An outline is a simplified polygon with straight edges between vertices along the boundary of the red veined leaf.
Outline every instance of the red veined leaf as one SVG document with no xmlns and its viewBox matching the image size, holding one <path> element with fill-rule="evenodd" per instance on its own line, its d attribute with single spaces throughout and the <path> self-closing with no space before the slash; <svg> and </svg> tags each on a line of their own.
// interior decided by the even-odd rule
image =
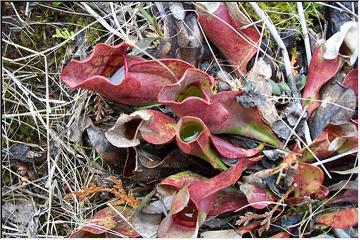
<svg viewBox="0 0 360 240">
<path fill-rule="evenodd" d="M 317 218 L 316 223 L 322 224 L 327 226 L 335 228 L 346 229 L 351 227 L 358 223 L 358 216 L 357 209 L 355 208 L 348 208 L 346 209 L 338 210 L 336 211 L 324 214 L 321 215 Z"/>
<path fill-rule="evenodd" d="M 296 173 L 294 177 L 294 180 L 297 185 L 294 191 L 295 198 L 296 197 L 310 196 L 318 192 L 323 189 L 322 188 L 322 184 L 324 179 L 324 175 L 322 170 L 318 167 L 310 164 L 304 163 L 299 163 L 299 165 Z"/>
<path fill-rule="evenodd" d="M 239 91 L 232 91 L 220 92 L 214 96 L 210 90 L 213 80 L 209 75 L 203 72 L 192 69 L 186 71 L 181 80 L 174 84 L 167 85 L 159 92 L 158 99 L 159 102 L 170 107 L 174 113 L 181 117 L 190 116 L 200 118 L 209 129 L 212 134 L 233 134 L 251 138 L 276 146 L 281 146 L 281 143 L 274 134 L 269 126 L 262 120 L 259 112 L 256 107 L 246 108 L 241 105 L 236 101 L 236 97 L 243 94 Z"/>
<path fill-rule="evenodd" d="M 324 47 L 325 46 L 321 45 L 314 50 L 309 67 L 306 84 L 304 90 L 302 97 L 307 99 L 302 102 L 309 107 L 307 109 L 310 117 L 311 113 L 321 104 L 317 101 L 311 101 L 314 100 L 319 100 L 319 92 L 322 86 L 334 76 L 340 69 L 344 63 L 343 59 L 340 55 L 335 59 L 331 60 L 327 60 L 323 58 L 324 51 Z"/>
<path fill-rule="evenodd" d="M 223 172 L 213 178 L 190 181 L 188 186 L 183 186 L 175 195 L 169 214 L 161 221 L 158 231 L 158 237 L 164 238 L 165 237 L 197 237 L 198 228 L 203 224 L 216 202 L 218 194 L 221 194 L 221 191 L 237 181 L 241 174 L 242 170 L 242 163 L 240 160 L 239 163 Z M 225 211 L 233 210 L 234 206 L 238 206 L 238 203 L 232 203 L 221 209 Z M 220 214 L 221 212 L 213 209 L 212 214 Z M 186 176 L 191 176 L 188 172 Z M 221 202 L 222 199 L 218 200 Z"/>
<path fill-rule="evenodd" d="M 110 207 L 105 207 L 107 208 L 102 209 L 96 213 L 94 215 L 91 219 L 87 220 L 86 223 L 77 230 L 70 237 L 89 237 L 89 233 L 96 235 L 100 235 L 105 233 L 116 234 L 117 231 L 120 235 L 124 235 L 130 237 L 139 237 L 140 235 L 134 230 L 132 228 L 128 223 L 126 223 L 116 211 Z M 131 208 L 122 206 L 114 206 L 114 208 L 122 214 L 125 218 L 129 218 L 133 210 Z"/>
<path fill-rule="evenodd" d="M 206 35 L 210 40 L 225 56 L 236 71 L 239 77 L 241 73 L 246 73 L 246 68 L 249 61 L 256 52 L 257 43 L 260 39 L 260 35 L 254 26 L 245 27 L 246 23 L 243 23 L 234 18 L 230 13 L 225 3 L 201 3 L 196 8 L 198 15 L 199 22 Z M 216 7 L 210 8 L 206 8 L 211 4 Z"/>
<path fill-rule="evenodd" d="M 358 95 L 358 69 L 351 69 L 347 74 L 343 82 L 343 84 L 345 87 L 353 89 L 354 92 L 357 97 Z"/>
<path fill-rule="evenodd" d="M 247 183 L 242 183 L 240 186 L 240 190 L 246 195 L 248 203 L 252 205 L 250 206 L 256 209 L 262 209 L 266 207 L 272 202 L 276 201 L 277 198 L 270 192 L 263 188 Z"/>
<path fill-rule="evenodd" d="M 63 69 L 60 76 L 67 86 L 71 88 L 82 88 L 96 92 L 103 96 L 120 103 L 132 105 L 141 105 L 156 102 L 158 93 L 164 85 L 177 82 L 186 69 L 194 67 L 184 61 L 176 59 L 148 60 L 140 57 L 127 55 L 127 51 L 133 47 L 129 44 L 123 43 L 113 46 L 102 43 L 98 43 L 95 47 L 91 55 L 87 58 L 81 61 L 73 60 Z"/>
</svg>

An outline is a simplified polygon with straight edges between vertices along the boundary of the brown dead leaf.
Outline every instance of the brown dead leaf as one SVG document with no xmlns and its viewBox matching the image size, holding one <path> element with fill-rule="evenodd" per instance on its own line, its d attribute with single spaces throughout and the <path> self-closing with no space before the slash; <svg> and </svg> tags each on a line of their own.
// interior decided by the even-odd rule
<svg viewBox="0 0 360 240">
<path fill-rule="evenodd" d="M 95 149 L 98 154 L 99 154 L 103 161 L 107 163 L 111 168 L 116 170 L 123 167 L 124 166 L 126 159 L 127 153 L 127 149 L 122 148 L 118 148 L 114 146 L 106 139 L 105 134 L 105 130 L 93 126 L 89 126 L 86 130 L 88 138 L 90 143 Z"/>
<path fill-rule="evenodd" d="M 215 239 L 219 238 L 224 239 L 234 239 L 241 238 L 241 237 L 235 230 L 231 229 L 226 229 L 228 230 L 217 230 L 207 231 L 203 232 L 200 234 L 201 238 L 206 238 Z"/>
<path fill-rule="evenodd" d="M 356 108 L 357 104 L 357 97 L 352 89 L 346 89 L 336 82 L 341 82 L 345 76 L 340 73 L 333 80 L 328 82 L 320 91 L 320 97 L 323 102 L 315 111 L 311 116 L 309 120 L 309 126 L 313 137 L 318 136 L 329 123 L 341 123 L 349 121 L 352 117 Z M 339 107 L 343 106 L 347 108 Z"/>
<path fill-rule="evenodd" d="M 2 223 L 9 221 L 13 222 L 20 229 L 26 230 L 31 238 L 36 236 L 37 224 L 38 224 L 34 217 L 37 210 L 36 206 L 34 202 L 24 198 L 20 198 L 13 201 L 9 201 L 3 202 L 2 201 L 1 214 Z"/>
<path fill-rule="evenodd" d="M 249 72 L 246 79 L 247 81 L 251 81 L 255 87 L 255 90 L 259 92 L 264 96 L 266 100 L 263 106 L 258 106 L 260 111 L 263 118 L 271 125 L 278 119 L 278 115 L 277 110 L 275 106 L 275 102 L 269 99 L 272 95 L 272 89 L 271 84 L 266 80 L 271 78 L 272 74 L 271 66 L 264 61 L 263 58 L 259 58 L 253 67 Z"/>
</svg>

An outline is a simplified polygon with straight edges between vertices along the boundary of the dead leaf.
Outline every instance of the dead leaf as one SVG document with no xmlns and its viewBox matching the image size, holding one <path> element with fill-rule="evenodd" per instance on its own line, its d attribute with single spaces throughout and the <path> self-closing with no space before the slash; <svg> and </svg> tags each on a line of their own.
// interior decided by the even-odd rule
<svg viewBox="0 0 360 240">
<path fill-rule="evenodd" d="M 142 236 L 140 237 L 147 238 L 154 238 L 157 234 L 157 230 L 160 223 L 162 219 L 162 214 L 147 214 L 141 211 L 133 217 L 132 223 L 134 227 L 134 230 Z"/>
<path fill-rule="evenodd" d="M 141 140 L 144 140 L 150 143 L 155 144 L 162 144 L 166 143 L 170 141 L 174 138 L 175 134 L 175 121 L 164 113 L 158 111 L 152 110 L 146 109 L 148 110 L 139 110 L 130 114 L 130 115 L 125 114 L 121 114 L 113 127 L 108 130 L 105 134 L 106 137 L 110 143 L 117 147 L 123 148 L 132 147 L 139 145 Z"/>
<path fill-rule="evenodd" d="M 333 81 L 329 81 L 320 91 L 320 99 L 324 101 L 315 111 L 312 115 L 309 120 L 309 125 L 312 137 L 315 138 L 323 131 L 324 127 L 330 123 L 335 123 L 335 124 L 347 122 L 351 119 L 353 115 L 357 105 L 357 99 L 352 89 L 344 89 L 337 81 L 341 82 L 343 78 L 343 74 L 338 74 Z M 343 109 L 341 106 L 347 107 Z"/>
<path fill-rule="evenodd" d="M 23 162 L 32 163 L 37 163 L 42 161 L 45 160 L 46 157 L 44 153 L 46 153 L 47 152 L 39 151 L 32 151 L 27 145 L 23 144 L 14 144 L 10 146 L 9 151 L 9 160 L 15 160 Z"/>
<path fill-rule="evenodd" d="M 272 101 L 269 99 L 272 95 L 272 89 L 271 84 L 266 80 L 271 78 L 272 74 L 271 66 L 264 61 L 263 58 L 259 58 L 253 67 L 249 72 L 246 79 L 248 81 L 252 81 L 255 87 L 255 91 L 259 92 L 264 96 L 266 100 L 263 105 L 257 107 L 259 109 L 263 118 L 271 125 L 275 122 L 278 118 L 277 110 L 275 106 L 275 101 Z"/>
<path fill-rule="evenodd" d="M 273 161 L 275 161 L 279 159 L 283 159 L 286 155 L 287 153 L 284 151 L 279 149 L 276 149 L 272 150 L 263 150 L 262 153 L 263 155 L 264 153 L 265 157 Z"/>
<path fill-rule="evenodd" d="M 217 239 L 219 238 L 224 239 L 237 239 L 242 237 L 236 232 L 236 231 L 232 229 L 227 229 L 229 230 L 219 230 L 207 231 L 203 232 L 200 234 L 200 238 Z"/>
<path fill-rule="evenodd" d="M 298 71 L 294 68 L 296 68 L 295 65 L 295 64 L 297 60 L 297 55 L 292 55 L 291 60 L 291 70 L 294 77 L 295 77 L 298 75 Z"/>
<path fill-rule="evenodd" d="M 173 16 L 178 20 L 184 20 L 185 16 L 185 12 L 183 6 L 181 2 L 173 2 L 169 3 L 169 8 Z"/>
<path fill-rule="evenodd" d="M 341 189 L 345 189 L 356 190 L 358 189 L 358 177 L 356 180 L 352 181 L 343 180 L 336 183 L 332 185 L 328 186 L 329 191 L 337 191 Z"/>
<path fill-rule="evenodd" d="M 24 198 L 18 198 L 18 199 L 2 202 L 1 213 L 2 224 L 10 221 L 18 226 L 17 227 L 26 231 L 29 237 L 36 237 L 37 228 L 38 224 L 34 217 L 37 211 L 37 208 L 34 202 Z"/>
<path fill-rule="evenodd" d="M 179 21 L 176 23 L 177 29 L 177 37 L 176 35 L 178 47 L 176 51 L 176 56 L 181 59 L 191 64 L 196 67 L 201 59 L 203 50 L 202 47 L 203 36 L 199 27 L 196 15 L 194 13 L 190 13 L 186 16 L 185 21 Z"/>
<path fill-rule="evenodd" d="M 325 42 L 325 47 L 326 49 L 324 53 L 324 58 L 329 60 L 337 58 L 338 54 L 346 56 L 349 60 L 350 65 L 354 64 L 358 56 L 358 23 L 350 21 L 345 23 L 340 27 L 340 31 L 336 33 Z"/>
<path fill-rule="evenodd" d="M 105 130 L 92 126 L 90 126 L 86 128 L 87 135 L 90 143 L 93 147 L 94 147 L 96 151 L 100 156 L 102 160 L 108 164 L 111 168 L 116 170 L 121 169 L 122 169 L 125 164 L 127 154 L 127 150 L 126 149 L 118 148 L 114 146 L 106 139 L 105 134 Z"/>
<path fill-rule="evenodd" d="M 339 124 L 330 124 L 324 128 L 323 132 L 315 138 L 309 147 L 314 154 L 320 159 L 324 159 L 330 157 L 335 154 L 340 154 L 352 150 L 358 146 L 358 135 L 357 126 L 350 122 Z M 305 162 L 314 160 L 313 156 L 307 148 L 303 148 L 298 152 L 302 155 L 298 157 L 300 162 Z"/>
</svg>

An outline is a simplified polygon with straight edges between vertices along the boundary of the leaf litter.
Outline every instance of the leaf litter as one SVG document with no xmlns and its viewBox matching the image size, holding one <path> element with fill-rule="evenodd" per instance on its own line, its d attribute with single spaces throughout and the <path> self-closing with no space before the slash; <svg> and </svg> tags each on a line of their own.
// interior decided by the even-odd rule
<svg viewBox="0 0 360 240">
<path fill-rule="evenodd" d="M 278 238 L 331 236 L 336 237 L 353 235 L 352 230 L 357 228 L 357 126 L 357 35 L 356 8 L 347 4 L 289 3 L 272 3 L 268 6 L 255 3 L 111 3 L 61 3 L 50 7 L 63 11 L 74 7 L 92 21 L 98 20 L 96 31 L 107 32 L 91 41 L 87 25 L 85 34 L 75 28 L 66 28 L 60 38 L 59 26 L 48 35 L 68 48 L 61 58 L 74 58 L 68 63 L 49 60 L 60 77 L 46 85 L 46 90 L 61 91 L 67 112 L 66 118 L 55 121 L 58 112 L 54 94 L 45 91 L 47 107 L 44 111 L 35 94 L 24 97 L 13 90 L 12 84 L 24 91 L 30 86 L 40 93 L 44 88 L 37 82 L 29 86 L 26 77 L 15 71 L 10 63 L 30 58 L 21 51 L 32 47 L 19 47 L 7 39 L 5 86 L 4 95 L 8 105 L 20 102 L 18 107 L 5 107 L 4 125 L 7 148 L 1 155 L 8 163 L 3 166 L 6 200 L 2 200 L 2 219 L 6 225 L 5 236 L 11 236 L 15 224 L 29 236 L 108 237 L 172 237 L 237 238 L 246 236 Z M 35 125 L 29 129 L 10 128 L 22 115 L 10 111 L 28 107 Z M 49 9 L 47 3 L 21 9 L 11 3 L 5 5 L 5 13 L 14 11 L 26 29 L 31 27 L 21 17 L 38 8 Z M 30 194 L 34 203 L 24 198 L 8 200 L 19 194 Z M 330 28 L 327 32 L 322 28 L 325 18 L 329 18 Z M 313 35 L 322 36 L 322 40 L 314 44 Z M 38 223 L 46 218 L 45 228 Z M 27 132 L 38 130 L 34 137 Z M 80 51 L 81 60 L 75 59 Z M 278 15 L 273 14 L 273 4 Z M 9 27 L 4 32 L 15 31 Z M 346 17 L 338 15 L 341 10 Z M 56 222 L 67 222 L 60 226 Z"/>
</svg>

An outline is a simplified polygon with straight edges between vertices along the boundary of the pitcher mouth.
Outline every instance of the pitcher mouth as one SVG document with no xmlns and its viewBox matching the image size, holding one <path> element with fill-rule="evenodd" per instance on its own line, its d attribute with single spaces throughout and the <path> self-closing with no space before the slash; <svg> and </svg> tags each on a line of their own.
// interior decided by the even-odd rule
<svg viewBox="0 0 360 240">
<path fill-rule="evenodd" d="M 126 54 L 131 46 L 125 43 L 123 43 L 113 46 L 102 43 L 98 43 L 95 47 L 92 53 L 86 58 L 82 60 L 71 60 L 69 64 L 63 69 L 61 73 L 61 77 L 67 86 L 71 88 L 75 88 L 80 86 L 90 79 L 96 77 L 100 77 L 106 79 L 110 83 L 116 85 L 121 84 L 122 80 L 126 78 L 127 61 L 125 58 Z"/>
<path fill-rule="evenodd" d="M 179 132 L 180 138 L 183 142 L 188 143 L 193 141 L 197 139 L 202 132 L 203 132 L 204 128 L 200 123 L 194 122 L 185 122 L 187 123 L 183 123 L 181 128 Z"/>
<path fill-rule="evenodd" d="M 202 120 L 196 117 L 190 116 L 183 116 L 178 123 L 176 136 L 177 134 L 177 138 L 182 142 L 186 144 L 192 143 L 193 142 L 197 140 L 204 132 L 206 128 L 206 127 L 202 121 Z"/>
<path fill-rule="evenodd" d="M 198 216 L 198 210 L 195 203 L 190 199 L 184 209 L 172 216 L 173 218 L 173 220 L 176 224 L 187 227 L 195 228 Z"/>
<path fill-rule="evenodd" d="M 176 102 L 181 102 L 189 97 L 197 97 L 202 99 L 207 100 L 206 97 L 206 93 L 205 95 L 201 87 L 197 86 L 200 84 L 190 84 L 184 89 L 182 91 L 179 95 L 176 100 Z"/>
<path fill-rule="evenodd" d="M 164 103 L 171 103 L 179 105 L 185 102 L 190 99 L 197 99 L 206 103 L 209 103 L 211 95 L 212 97 L 211 87 L 214 83 L 214 80 L 207 74 L 197 69 L 187 69 L 180 80 L 176 83 L 167 85 L 163 87 L 158 96 L 158 101 Z"/>
</svg>

